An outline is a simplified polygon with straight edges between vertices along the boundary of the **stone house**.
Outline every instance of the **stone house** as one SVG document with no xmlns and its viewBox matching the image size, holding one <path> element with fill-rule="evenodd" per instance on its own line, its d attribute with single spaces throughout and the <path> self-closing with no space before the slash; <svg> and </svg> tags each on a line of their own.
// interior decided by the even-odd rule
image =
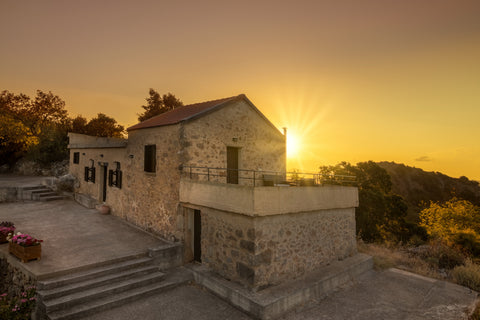
<svg viewBox="0 0 480 320">
<path fill-rule="evenodd" d="M 169 240 L 182 243 L 184 252 L 184 262 L 195 260 L 207 266 L 227 279 L 232 279 L 254 290 L 299 276 L 333 260 L 342 259 L 356 253 L 354 208 L 358 205 L 357 189 L 353 187 L 331 186 L 287 187 L 281 184 L 268 183 L 267 176 L 285 179 L 286 163 L 286 138 L 254 105 L 244 94 L 237 96 L 180 107 L 128 128 L 128 139 L 102 138 L 70 133 L 70 171 L 77 179 L 75 197 L 79 202 L 91 207 L 102 202 L 111 208 L 111 213 Z"/>
</svg>

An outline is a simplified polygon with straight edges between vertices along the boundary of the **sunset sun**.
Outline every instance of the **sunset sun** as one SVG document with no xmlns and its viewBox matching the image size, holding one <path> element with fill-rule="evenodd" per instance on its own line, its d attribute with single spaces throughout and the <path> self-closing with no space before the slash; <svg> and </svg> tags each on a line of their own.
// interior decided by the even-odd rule
<svg viewBox="0 0 480 320">
<path fill-rule="evenodd" d="M 294 134 L 289 132 L 287 134 L 287 157 L 290 158 L 297 158 L 299 155 L 301 146 L 299 138 Z"/>
</svg>

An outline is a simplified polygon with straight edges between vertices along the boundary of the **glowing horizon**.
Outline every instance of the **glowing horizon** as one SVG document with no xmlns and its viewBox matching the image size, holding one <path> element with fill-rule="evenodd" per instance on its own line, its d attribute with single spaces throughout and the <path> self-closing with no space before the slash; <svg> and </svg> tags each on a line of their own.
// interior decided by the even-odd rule
<svg viewBox="0 0 480 320">
<path fill-rule="evenodd" d="M 245 0 L 240 2 L 211 1 L 161 2 L 148 0 L 130 1 L 71 1 L 47 0 L 42 2 L 0 1 L 0 33 L 2 37 L 0 89 L 35 96 L 35 90 L 51 91 L 65 100 L 71 117 L 80 114 L 90 119 L 100 112 L 113 117 L 125 127 L 135 124 L 150 87 L 162 94 L 170 92 L 187 104 L 226 97 L 244 93 L 277 128 L 287 127 L 296 140 L 296 152 L 289 146 L 288 168 L 309 171 L 317 170 L 320 165 L 333 165 L 344 160 L 353 164 L 363 161 L 393 161 L 456 177 L 463 176 L 480 181 L 480 125 L 480 95 L 477 90 L 480 80 L 480 2 L 475 0 L 439 0 L 434 2 L 365 0 L 331 2 L 307 0 L 291 2 Z"/>
</svg>

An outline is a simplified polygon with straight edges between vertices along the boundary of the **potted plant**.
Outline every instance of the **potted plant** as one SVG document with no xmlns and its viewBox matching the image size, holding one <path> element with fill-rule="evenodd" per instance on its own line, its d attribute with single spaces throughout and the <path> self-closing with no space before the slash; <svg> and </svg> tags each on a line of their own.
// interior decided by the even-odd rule
<svg viewBox="0 0 480 320">
<path fill-rule="evenodd" d="M 30 260 L 35 259 L 40 260 L 41 256 L 41 244 L 42 240 L 37 239 L 27 234 L 22 234 L 18 233 L 17 235 L 12 236 L 9 240 L 9 252 L 21 259 L 24 263 Z"/>
<path fill-rule="evenodd" d="M 8 221 L 2 221 L 0 224 L 0 243 L 4 243 L 8 242 L 7 239 L 7 238 L 9 234 L 13 234 L 15 230 L 15 227 L 13 223 Z"/>
</svg>

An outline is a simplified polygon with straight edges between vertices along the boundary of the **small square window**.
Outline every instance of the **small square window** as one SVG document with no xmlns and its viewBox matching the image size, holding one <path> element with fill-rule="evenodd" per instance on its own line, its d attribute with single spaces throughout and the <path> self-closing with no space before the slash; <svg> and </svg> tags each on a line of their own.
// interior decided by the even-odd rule
<svg viewBox="0 0 480 320">
<path fill-rule="evenodd" d="M 147 172 L 156 172 L 156 145 L 145 145 L 144 162 L 144 171 Z"/>
<path fill-rule="evenodd" d="M 75 164 L 79 164 L 80 154 L 79 152 L 74 152 L 73 155 L 73 163 Z"/>
</svg>

